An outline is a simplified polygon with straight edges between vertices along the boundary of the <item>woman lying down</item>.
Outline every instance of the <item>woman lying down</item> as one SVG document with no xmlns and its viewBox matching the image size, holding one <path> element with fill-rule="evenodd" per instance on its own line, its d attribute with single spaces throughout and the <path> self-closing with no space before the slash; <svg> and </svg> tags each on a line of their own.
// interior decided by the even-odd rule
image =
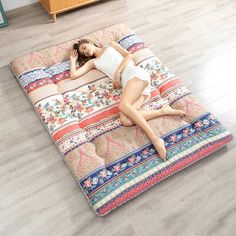
<svg viewBox="0 0 236 236">
<path fill-rule="evenodd" d="M 106 47 L 99 47 L 88 39 L 83 39 L 73 45 L 73 49 L 70 54 L 70 78 L 75 79 L 92 69 L 96 68 L 104 73 L 112 79 L 112 88 L 115 89 L 122 88 L 122 94 L 118 107 L 120 111 L 120 122 L 125 126 L 131 126 L 135 124 L 141 127 L 148 136 L 162 159 L 166 162 L 167 158 L 166 150 L 163 139 L 157 136 L 147 122 L 147 120 L 164 115 L 176 115 L 181 117 L 185 116 L 184 111 L 172 109 L 169 105 L 165 104 L 159 110 L 148 110 L 140 109 L 143 103 L 150 98 L 150 83 L 151 79 L 147 71 L 140 67 L 135 65 L 132 54 L 117 43 L 118 42 L 113 41 Z M 80 66 L 76 71 L 76 60 Z"/>
</svg>

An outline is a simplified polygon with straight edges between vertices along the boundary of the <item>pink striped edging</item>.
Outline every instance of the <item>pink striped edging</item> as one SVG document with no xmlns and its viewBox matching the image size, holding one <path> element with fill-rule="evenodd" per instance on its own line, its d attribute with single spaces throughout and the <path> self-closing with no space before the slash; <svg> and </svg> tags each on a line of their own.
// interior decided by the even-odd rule
<svg viewBox="0 0 236 236">
<path fill-rule="evenodd" d="M 105 206 L 100 208 L 97 212 L 99 215 L 103 216 L 107 214 L 114 209 L 131 199 L 140 194 L 150 187 L 171 175 L 181 170 L 195 162 L 199 160 L 213 152 L 222 147 L 233 139 L 233 135 L 229 135 L 214 144 L 207 144 L 208 146 L 203 149 L 200 149 L 199 151 L 188 158 L 181 161 L 175 164 L 169 168 L 158 174 L 149 179 L 145 182 L 141 181 L 139 185 L 135 187 L 130 187 L 133 188 L 129 190 L 121 196 L 118 197 L 114 199 L 106 205 Z"/>
</svg>

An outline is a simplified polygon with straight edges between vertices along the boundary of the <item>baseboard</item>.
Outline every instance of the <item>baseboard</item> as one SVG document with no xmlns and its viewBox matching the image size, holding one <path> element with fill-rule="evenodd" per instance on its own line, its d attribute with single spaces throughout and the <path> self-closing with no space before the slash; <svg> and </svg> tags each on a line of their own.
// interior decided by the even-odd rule
<svg viewBox="0 0 236 236">
<path fill-rule="evenodd" d="M 27 11 L 41 7 L 41 6 L 39 2 L 37 2 L 24 6 L 9 10 L 5 11 L 6 16 L 9 17 L 10 17 L 21 14 Z"/>
</svg>

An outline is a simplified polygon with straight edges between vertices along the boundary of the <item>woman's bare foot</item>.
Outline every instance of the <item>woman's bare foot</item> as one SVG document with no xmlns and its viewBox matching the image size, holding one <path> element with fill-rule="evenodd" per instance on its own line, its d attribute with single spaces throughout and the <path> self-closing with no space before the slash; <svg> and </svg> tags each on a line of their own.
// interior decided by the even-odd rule
<svg viewBox="0 0 236 236">
<path fill-rule="evenodd" d="M 176 115 L 182 117 L 186 116 L 185 112 L 181 110 L 177 110 L 172 108 L 167 104 L 164 104 L 161 108 L 161 109 L 163 113 L 163 115 Z"/>
<path fill-rule="evenodd" d="M 163 159 L 165 162 L 168 158 L 167 159 L 166 149 L 164 144 L 164 140 L 160 138 L 155 138 L 151 140 L 155 148 L 159 154 L 162 160 Z"/>
</svg>

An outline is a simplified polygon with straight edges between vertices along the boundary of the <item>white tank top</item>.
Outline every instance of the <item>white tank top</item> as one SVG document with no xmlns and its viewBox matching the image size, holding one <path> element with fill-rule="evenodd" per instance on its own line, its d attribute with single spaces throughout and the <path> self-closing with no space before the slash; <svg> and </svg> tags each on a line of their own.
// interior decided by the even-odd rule
<svg viewBox="0 0 236 236">
<path fill-rule="evenodd" d="M 101 56 L 98 59 L 94 59 L 94 63 L 97 69 L 98 69 L 104 73 L 109 77 L 112 79 L 114 78 L 114 75 L 117 69 L 122 62 L 124 58 L 122 54 L 119 53 L 116 49 L 111 46 L 107 46 L 105 50 Z M 128 64 L 132 64 L 130 61 Z"/>
</svg>

